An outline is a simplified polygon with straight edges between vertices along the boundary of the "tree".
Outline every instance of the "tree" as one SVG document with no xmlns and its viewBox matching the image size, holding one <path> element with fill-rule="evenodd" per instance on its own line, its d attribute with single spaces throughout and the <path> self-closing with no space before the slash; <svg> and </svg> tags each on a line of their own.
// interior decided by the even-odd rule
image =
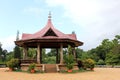
<svg viewBox="0 0 120 80">
<path fill-rule="evenodd" d="M 116 35 L 114 39 L 113 40 L 105 39 L 102 41 L 100 45 L 95 48 L 90 50 L 86 52 L 86 56 L 88 55 L 89 57 L 93 59 L 97 62 L 100 60 L 101 61 L 102 60 L 108 64 L 108 63 L 111 64 L 115 63 L 116 61 L 117 59 L 118 61 L 118 56 L 120 56 L 115 53 L 119 53 L 119 49 L 120 50 L 118 45 L 120 44 L 120 35 Z M 85 55 L 85 54 L 83 55 L 84 57 Z"/>
<path fill-rule="evenodd" d="M 115 39 L 117 39 L 119 45 L 120 43 L 120 35 L 117 35 L 116 34 Z"/>
<path fill-rule="evenodd" d="M 96 63 L 99 65 L 105 65 L 105 63 L 102 59 L 98 59 L 100 60 Z"/>
<path fill-rule="evenodd" d="M 1 57 L 2 53 L 2 44 L 0 42 L 0 60 L 2 56 Z"/>
<path fill-rule="evenodd" d="M 14 56 L 14 52 L 12 50 L 10 53 L 9 51 L 6 55 L 6 61 L 7 61 L 11 60 Z"/>
<path fill-rule="evenodd" d="M 68 46 L 68 54 L 73 54 L 73 50 L 71 46 L 69 44 Z"/>
<path fill-rule="evenodd" d="M 6 59 L 7 50 L 3 50 L 2 48 L 2 44 L 0 42 L 0 60 L 2 60 L 4 62 Z"/>
<path fill-rule="evenodd" d="M 98 58 L 93 54 L 95 53 L 95 49 L 92 49 L 87 51 L 81 50 L 83 49 L 76 48 L 76 54 L 78 59 L 82 60 L 89 59 L 89 58 L 93 59 Z"/>
<path fill-rule="evenodd" d="M 43 63 L 47 63 L 49 61 L 45 60 L 48 58 L 48 55 L 46 55 L 46 50 L 44 49 L 42 49 L 42 61 Z"/>
<path fill-rule="evenodd" d="M 108 39 L 104 39 L 101 44 L 100 46 L 99 44 L 99 46 L 95 48 L 95 52 L 99 58 L 100 59 L 105 60 L 107 52 L 108 53 L 109 53 L 113 46 L 113 43 Z"/>
<path fill-rule="evenodd" d="M 19 46 L 16 45 L 14 49 L 14 58 L 22 59 L 21 58 L 21 52 Z M 17 31 L 16 41 L 19 40 L 19 31 Z"/>
<path fill-rule="evenodd" d="M 115 65 L 120 64 L 120 44 L 117 45 L 110 51 L 111 52 L 107 54 L 106 59 L 106 63 L 108 64 Z"/>
<path fill-rule="evenodd" d="M 17 46 L 15 46 L 14 51 L 14 58 L 22 59 L 21 58 L 21 52 L 19 47 Z"/>
<path fill-rule="evenodd" d="M 120 64 L 120 58 L 119 60 L 120 56 L 119 54 L 119 56 L 110 52 L 111 53 L 107 54 L 106 59 L 106 63 L 110 65 L 113 65 Z"/>
<path fill-rule="evenodd" d="M 45 63 L 47 63 L 51 64 L 56 63 L 56 56 L 57 52 L 56 49 L 53 48 L 50 50 L 51 51 L 46 54 L 45 55 L 45 50 L 43 50 L 44 52 L 43 51 L 44 56 L 43 54 L 43 60 L 41 60 Z"/>
<path fill-rule="evenodd" d="M 27 57 L 31 59 L 35 59 L 36 58 L 37 50 L 33 48 L 29 48 L 28 52 Z"/>
<path fill-rule="evenodd" d="M 64 59 L 65 61 L 66 66 L 68 69 L 68 71 L 73 69 L 74 63 L 74 57 L 72 53 L 72 48 L 69 44 L 68 46 L 68 54 L 66 55 Z"/>
<path fill-rule="evenodd" d="M 115 65 L 120 64 L 120 35 L 116 35 L 114 39 L 111 41 L 113 44 L 113 46 L 109 53 L 106 55 L 106 63 L 108 64 Z"/>
<path fill-rule="evenodd" d="M 57 54 L 56 49 L 51 49 L 50 52 L 49 51 L 47 55 L 50 56 L 56 56 L 56 52 Z"/>
<path fill-rule="evenodd" d="M 97 54 L 97 52 L 96 48 L 94 48 L 92 49 L 87 51 L 87 53 L 89 57 L 90 58 L 97 62 L 100 58 L 99 57 Z"/>
<path fill-rule="evenodd" d="M 5 61 L 6 59 L 7 50 L 3 50 L 2 53 L 2 61 Z"/>
<path fill-rule="evenodd" d="M 82 57 L 82 53 L 85 51 L 81 50 L 83 49 L 77 48 L 75 49 L 77 58 L 81 58 Z"/>
</svg>

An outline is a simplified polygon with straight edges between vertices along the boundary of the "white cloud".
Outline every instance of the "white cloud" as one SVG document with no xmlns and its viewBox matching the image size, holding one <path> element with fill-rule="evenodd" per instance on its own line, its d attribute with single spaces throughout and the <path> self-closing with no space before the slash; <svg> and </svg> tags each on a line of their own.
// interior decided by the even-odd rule
<svg viewBox="0 0 120 80">
<path fill-rule="evenodd" d="M 81 27 L 84 33 L 81 35 L 77 35 L 78 37 L 78 39 L 83 40 L 85 44 L 84 44 L 83 48 L 87 50 L 97 46 L 102 40 L 106 38 L 110 38 L 110 39 L 114 37 L 115 35 L 120 34 L 120 1 L 118 0 L 46 0 L 46 2 L 50 7 L 54 7 L 58 6 L 63 7 L 64 11 L 64 16 L 69 18 L 74 22 L 72 23 L 76 24 L 80 26 L 76 27 L 75 26 L 76 30 L 81 30 Z M 80 31 L 79 34 L 81 34 Z"/>
<path fill-rule="evenodd" d="M 7 51 L 12 51 L 15 45 L 14 42 L 16 40 L 16 36 L 14 35 L 4 38 L 0 39 L 2 41 L 0 41 L 2 45 L 3 50 L 4 49 L 7 49 Z"/>
</svg>

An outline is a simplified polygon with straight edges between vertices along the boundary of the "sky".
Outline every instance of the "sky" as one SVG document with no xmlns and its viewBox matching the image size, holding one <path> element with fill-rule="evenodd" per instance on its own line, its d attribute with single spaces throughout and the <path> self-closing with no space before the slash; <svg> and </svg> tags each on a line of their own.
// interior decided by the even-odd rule
<svg viewBox="0 0 120 80">
<path fill-rule="evenodd" d="M 7 49 L 9 51 L 13 51 L 14 45 L 15 47 L 14 41 L 16 40 L 17 30 L 19 30 L 20 34 L 20 39 L 23 32 L 24 33 L 34 33 L 42 29 L 46 25 L 48 18 L 49 11 L 51 11 L 52 17 L 52 22 L 55 28 L 66 34 L 70 34 L 73 30 L 76 33 L 77 37 L 78 40 L 84 42 L 84 45 L 80 47 L 81 49 L 85 50 L 89 50 L 96 47 L 101 43 L 103 39 L 113 39 L 115 35 L 120 35 L 120 0 L 0 0 L 0 42 L 2 43 L 2 47 L 3 49 Z"/>
</svg>

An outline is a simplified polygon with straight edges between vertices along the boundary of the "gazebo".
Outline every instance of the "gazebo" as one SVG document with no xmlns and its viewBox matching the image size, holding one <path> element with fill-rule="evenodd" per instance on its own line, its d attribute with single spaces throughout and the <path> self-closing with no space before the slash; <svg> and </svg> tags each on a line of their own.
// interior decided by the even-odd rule
<svg viewBox="0 0 120 80">
<path fill-rule="evenodd" d="M 55 48 L 57 52 L 56 59 L 56 63 L 59 64 L 63 64 L 63 48 L 67 48 L 69 44 L 70 45 L 71 45 L 73 49 L 74 58 L 75 56 L 76 58 L 75 47 L 77 47 L 83 45 L 83 42 L 77 40 L 76 34 L 65 34 L 55 28 L 52 23 L 51 18 L 51 13 L 49 13 L 48 19 L 47 23 L 45 27 L 39 31 L 33 34 L 29 34 L 23 33 L 22 36 L 21 40 L 19 40 L 15 41 L 15 44 L 21 47 L 23 47 L 23 60 L 27 60 L 28 47 L 29 48 L 37 48 L 37 58 L 36 60 L 37 64 L 40 64 L 38 65 L 42 64 L 42 48 Z M 60 49 L 60 54 L 58 51 L 58 49 Z M 61 60 L 58 60 L 58 56 L 60 58 L 59 59 Z M 59 56 L 58 55 L 58 54 L 61 55 Z"/>
</svg>

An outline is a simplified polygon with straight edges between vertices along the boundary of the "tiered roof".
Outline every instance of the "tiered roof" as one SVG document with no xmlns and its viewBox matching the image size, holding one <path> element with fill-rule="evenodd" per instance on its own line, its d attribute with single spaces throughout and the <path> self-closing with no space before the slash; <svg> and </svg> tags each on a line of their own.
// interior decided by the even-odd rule
<svg viewBox="0 0 120 80">
<path fill-rule="evenodd" d="M 33 34 L 29 34 L 23 33 L 22 35 L 22 39 L 18 41 L 15 41 L 16 44 L 21 46 L 25 43 L 30 42 L 34 43 L 32 42 L 36 42 L 37 39 L 37 43 L 40 42 L 45 42 L 43 41 L 47 42 L 45 41 L 50 42 L 54 42 L 54 41 L 59 43 L 60 42 L 64 42 L 65 44 L 65 41 L 68 42 L 74 43 L 76 45 L 74 46 L 79 46 L 83 44 L 83 43 L 77 40 L 76 35 L 77 34 L 65 34 L 58 30 L 54 27 L 51 21 L 51 16 L 49 13 L 48 20 L 48 21 L 45 27 L 41 30 Z M 56 40 L 58 41 L 55 41 Z"/>
<path fill-rule="evenodd" d="M 45 39 L 49 38 L 49 39 L 53 38 L 57 39 L 55 38 L 60 39 L 68 39 L 77 40 L 77 39 L 75 34 L 65 34 L 61 32 L 55 28 L 54 27 L 50 19 L 49 19 L 46 26 L 41 30 L 33 34 L 27 34 L 23 33 L 22 38 L 22 40 L 35 39 Z"/>
</svg>

